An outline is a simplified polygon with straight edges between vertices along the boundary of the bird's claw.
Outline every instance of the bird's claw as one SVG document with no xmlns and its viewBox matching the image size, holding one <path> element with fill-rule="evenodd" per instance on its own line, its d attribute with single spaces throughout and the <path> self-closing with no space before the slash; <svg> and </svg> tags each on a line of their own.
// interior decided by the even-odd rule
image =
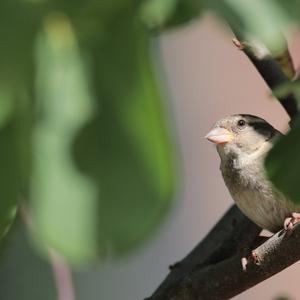
<svg viewBox="0 0 300 300">
<path fill-rule="evenodd" d="M 232 41 L 235 46 L 240 50 L 243 50 L 245 48 L 245 44 L 237 39 L 238 38 L 233 38 Z"/>
<path fill-rule="evenodd" d="M 253 251 L 251 251 L 249 256 L 247 257 L 249 258 L 243 257 L 242 256 L 241 262 L 243 271 L 246 272 L 247 270 L 247 265 L 249 264 L 250 260 L 253 264 L 258 265 L 260 264 L 259 259 L 259 258 L 256 253 L 254 249 Z"/>
<path fill-rule="evenodd" d="M 247 270 L 248 259 L 246 257 L 242 257 L 241 259 L 241 263 L 243 271 L 246 272 Z"/>
<path fill-rule="evenodd" d="M 296 223 L 298 223 L 300 220 L 300 213 L 294 213 L 296 212 L 292 213 L 291 217 L 287 217 L 284 221 L 284 227 L 285 231 L 290 232 L 292 231 Z"/>
</svg>

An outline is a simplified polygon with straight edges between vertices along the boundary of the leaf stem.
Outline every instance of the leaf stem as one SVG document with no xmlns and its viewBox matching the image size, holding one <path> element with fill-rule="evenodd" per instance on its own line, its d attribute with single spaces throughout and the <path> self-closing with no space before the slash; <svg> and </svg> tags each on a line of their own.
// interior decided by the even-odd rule
<svg viewBox="0 0 300 300">
<path fill-rule="evenodd" d="M 51 266 L 53 274 L 55 286 L 57 294 L 57 300 L 75 300 L 74 287 L 72 277 L 72 273 L 68 265 L 59 253 L 52 248 L 48 247 L 48 252 L 49 262 Z M 23 201 L 19 206 L 19 210 L 21 218 L 26 227 L 30 233 L 34 236 L 36 235 L 35 227 L 29 210 L 26 206 Z"/>
</svg>

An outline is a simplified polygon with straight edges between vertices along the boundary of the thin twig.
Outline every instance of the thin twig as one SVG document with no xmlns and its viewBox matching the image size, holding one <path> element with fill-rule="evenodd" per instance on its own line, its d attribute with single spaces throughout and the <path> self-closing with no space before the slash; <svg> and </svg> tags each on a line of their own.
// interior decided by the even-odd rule
<svg viewBox="0 0 300 300">
<path fill-rule="evenodd" d="M 289 64 L 287 67 L 287 61 L 281 62 L 286 64 L 281 66 L 276 59 L 272 57 L 270 53 L 267 48 L 263 45 L 257 42 L 253 43 L 246 42 L 242 42 L 237 39 L 233 39 L 233 42 L 236 47 L 244 52 L 256 68 L 260 74 L 271 90 L 275 90 L 279 87 L 283 85 L 291 82 L 283 70 L 283 67 L 288 73 L 287 69 L 294 70 L 291 59 L 288 60 Z M 299 114 L 298 107 L 296 96 L 292 93 L 286 94 L 288 95 L 278 97 L 278 99 L 292 120 Z M 289 50 L 284 51 L 286 57 L 287 56 L 290 57 Z"/>
</svg>

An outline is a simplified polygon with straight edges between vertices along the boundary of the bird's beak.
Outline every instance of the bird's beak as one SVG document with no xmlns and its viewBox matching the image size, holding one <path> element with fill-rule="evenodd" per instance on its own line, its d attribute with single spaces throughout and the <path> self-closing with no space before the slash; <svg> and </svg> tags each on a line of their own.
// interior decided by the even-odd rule
<svg viewBox="0 0 300 300">
<path fill-rule="evenodd" d="M 220 127 L 215 127 L 204 137 L 215 144 L 222 144 L 230 142 L 233 138 L 233 134 L 228 130 L 224 128 Z"/>
</svg>

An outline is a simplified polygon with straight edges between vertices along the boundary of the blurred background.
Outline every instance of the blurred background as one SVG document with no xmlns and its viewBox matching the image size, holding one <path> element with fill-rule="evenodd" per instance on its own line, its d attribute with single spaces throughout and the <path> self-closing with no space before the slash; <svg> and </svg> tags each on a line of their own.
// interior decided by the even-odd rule
<svg viewBox="0 0 300 300">
<path fill-rule="evenodd" d="M 116 259 L 109 259 L 103 262 L 95 263 L 90 267 L 75 268 L 73 274 L 77 300 L 113 300 L 120 299 L 124 300 L 141 299 L 151 295 L 168 273 L 168 266 L 184 257 L 208 232 L 230 206 L 232 201 L 219 172 L 219 158 L 213 146 L 203 138 L 215 121 L 224 116 L 236 113 L 248 113 L 263 117 L 284 133 L 288 128 L 288 116 L 277 101 L 272 96 L 266 85 L 244 54 L 233 46 L 231 41 L 232 33 L 212 15 L 207 14 L 201 19 L 176 29 L 167 31 L 154 38 L 155 51 L 158 56 L 155 60 L 156 72 L 168 100 L 163 103 L 169 119 L 168 124 L 173 127 L 174 144 L 178 146 L 176 164 L 180 172 L 176 187 L 175 200 L 162 224 L 149 239 L 131 253 Z M 0 265 L 0 281 L 1 299 L 17 300 L 32 299 L 57 299 L 50 265 L 32 250 L 32 241 L 18 221 L 13 227 L 2 255 Z M 275 299 L 280 296 L 287 296 L 291 299 L 299 299 L 299 286 L 300 264 L 298 263 L 286 270 L 236 297 L 235 299 Z M 299 65 L 299 54 L 300 40 L 295 34 L 289 41 L 295 64 Z"/>
</svg>

